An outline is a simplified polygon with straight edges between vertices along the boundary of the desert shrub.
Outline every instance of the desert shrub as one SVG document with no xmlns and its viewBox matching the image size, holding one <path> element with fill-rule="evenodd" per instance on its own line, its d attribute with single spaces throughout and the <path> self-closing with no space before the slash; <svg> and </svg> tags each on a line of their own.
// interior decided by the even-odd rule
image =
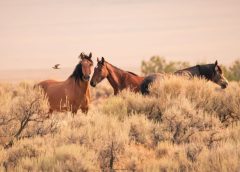
<svg viewBox="0 0 240 172">
<path fill-rule="evenodd" d="M 168 142 L 161 142 L 156 149 L 156 157 L 157 161 L 153 160 L 145 164 L 143 168 L 147 171 L 195 171 L 199 172 L 206 171 L 208 172 L 213 171 L 238 171 L 239 167 L 239 151 L 237 148 L 238 144 L 231 144 L 231 142 L 224 142 L 220 145 L 213 149 L 209 149 L 203 145 L 199 143 L 193 143 L 181 145 L 172 144 Z"/>
<path fill-rule="evenodd" d="M 212 117 L 218 118 L 222 122 L 226 125 L 228 125 L 234 122 L 239 121 L 240 113 L 240 88 L 238 83 L 233 83 L 231 82 L 228 88 L 224 90 L 221 89 L 216 85 L 203 79 L 194 78 L 192 81 L 184 77 L 179 77 L 170 75 L 159 81 L 153 84 L 150 89 L 151 91 L 151 96 L 143 96 L 139 94 L 135 94 L 127 91 L 123 91 L 120 95 L 116 97 L 112 97 L 105 102 L 102 107 L 104 113 L 107 113 L 121 116 L 121 118 L 136 113 L 142 113 L 146 115 L 150 119 L 155 119 L 161 121 L 164 111 L 174 104 L 175 105 L 181 104 L 182 102 L 186 102 L 187 106 L 197 113 L 204 115 L 208 114 Z"/>
<path fill-rule="evenodd" d="M 1 93 L 0 102 L 1 106 L 0 115 L 0 144 L 6 147 L 10 147 L 13 143 L 14 139 L 19 139 L 25 137 L 32 137 L 36 135 L 44 135 L 56 131 L 56 121 L 52 117 L 47 119 L 46 119 L 49 108 L 47 100 L 41 89 L 34 89 L 32 84 L 25 83 L 19 83 L 21 84 L 8 86 L 7 88 L 2 88 L 5 93 Z"/>
<path fill-rule="evenodd" d="M 5 149 L 4 148 L 0 146 L 0 171 L 4 171 L 5 170 L 4 166 L 4 162 L 7 157 L 7 153 Z"/>
<path fill-rule="evenodd" d="M 152 85 L 150 96 L 144 96 L 127 91 L 123 91 L 117 96 L 111 96 L 107 99 L 96 98 L 97 103 L 93 105 L 87 115 L 80 112 L 73 117 L 68 112 L 56 113 L 50 118 L 39 121 L 30 121 L 26 126 L 12 146 L 7 149 L 0 145 L 0 171 L 118 171 L 122 170 L 129 171 L 222 171 L 238 171 L 240 159 L 240 128 L 238 124 L 239 118 L 239 97 L 238 92 L 240 86 L 238 82 L 231 82 L 228 88 L 224 90 L 219 89 L 215 84 L 196 78 L 192 80 L 172 76 L 168 76 Z M 16 100 L 25 95 L 24 100 L 32 100 L 37 93 L 23 84 L 21 85 L 4 85 L 0 85 L 0 105 L 5 108 L 0 109 L 1 114 L 8 114 L 13 113 L 11 100 L 16 99 L 12 102 L 22 104 Z M 7 121 L 13 135 L 18 125 L 14 128 L 12 121 Z M 26 95 L 25 91 L 34 92 L 31 98 Z M 44 106 L 38 113 L 44 116 L 45 110 Z M 17 108 L 15 114 L 22 112 L 21 108 Z M 10 118 L 1 118 L 4 123 Z M 24 107 L 28 107 L 27 102 L 23 102 Z M 46 132 L 40 129 L 46 127 Z M 57 121 L 57 128 L 53 121 Z M 1 129 L 7 126 L 2 125 Z M 2 144 L 4 139 L 1 136 Z M 14 137 L 10 133 L 10 138 Z M 50 124 L 54 124 L 52 128 Z"/>
<path fill-rule="evenodd" d="M 144 116 L 140 117 L 133 116 L 132 118 L 131 116 L 130 123 L 131 125 L 129 133 L 130 140 L 134 141 L 139 144 L 146 144 L 146 143 L 151 140 L 148 138 L 150 135 L 149 133 L 151 128 L 151 124 Z"/>
<path fill-rule="evenodd" d="M 95 152 L 84 147 L 84 146 L 73 144 L 65 145 L 57 147 L 50 147 L 46 146 L 47 143 L 44 141 L 45 145 L 35 145 L 28 141 L 24 141 L 26 142 L 21 142 L 12 148 L 8 150 L 7 157 L 3 165 L 6 170 L 15 171 L 87 171 L 92 171 L 97 169 L 97 163 Z"/>
<path fill-rule="evenodd" d="M 240 110 L 239 104 L 240 96 L 235 96 L 239 94 L 233 91 L 240 88 L 240 87 L 231 83 L 229 87 L 225 90 L 219 90 L 213 83 L 205 81 L 206 80 L 195 78 L 192 81 L 184 77 L 178 77 L 170 75 L 152 85 L 151 89 L 151 96 L 144 96 L 126 91 L 122 92 L 120 96 L 111 98 L 105 102 L 102 108 L 104 113 L 109 112 L 109 114 L 118 116 L 121 119 L 128 118 L 129 115 L 140 114 L 144 114 L 149 119 L 159 123 L 160 127 L 155 127 L 152 131 L 158 136 L 153 136 L 162 140 L 168 140 L 177 144 L 193 142 L 202 142 L 210 147 L 215 145 L 225 137 L 221 133 L 221 128 L 225 125 L 229 125 L 234 121 L 239 120 Z M 142 128 L 133 125 L 131 131 L 136 134 Z M 144 136 L 142 139 L 140 134 L 136 140 L 143 144 Z M 144 134 L 147 130 L 145 131 L 140 131 L 139 133 Z M 231 103 L 225 103 L 230 101 L 230 97 L 232 97 Z M 142 126 L 141 122 L 135 122 L 141 124 L 138 126 Z M 156 145 L 158 141 L 155 140 Z M 163 134 L 157 134 L 158 133 L 165 133 Z"/>
<path fill-rule="evenodd" d="M 27 158 L 31 158 L 39 156 L 39 153 L 38 149 L 31 144 L 21 144 L 16 147 L 12 148 L 8 153 L 8 155 L 6 161 L 4 163 L 5 168 L 7 169 L 11 169 L 17 166 L 17 165 L 21 159 Z"/>
<path fill-rule="evenodd" d="M 113 95 L 113 90 L 111 86 L 108 82 L 107 80 L 104 80 L 95 87 L 91 87 L 91 96 L 92 104 L 97 105 L 95 104 L 100 104 L 102 100 L 107 98 L 112 95 Z"/>
<path fill-rule="evenodd" d="M 96 162 L 96 156 L 94 152 L 82 146 L 74 144 L 70 144 L 72 145 L 67 145 L 58 147 L 57 146 L 54 152 L 44 154 L 40 157 L 37 160 L 36 164 L 38 168 L 38 170 L 45 171 L 81 171 L 85 172 L 92 171 L 97 169 L 96 166 L 97 166 Z"/>
<path fill-rule="evenodd" d="M 167 76 L 164 80 L 160 80 L 153 84 L 151 90 L 151 94 L 164 102 L 169 95 L 170 97 L 169 102 L 173 101 L 179 97 L 184 97 L 192 103 L 192 107 L 197 111 L 201 111 L 209 113 L 212 116 L 218 117 L 226 126 L 234 122 L 239 121 L 240 113 L 240 88 L 238 84 L 231 82 L 227 89 L 223 90 L 214 85 L 214 84 L 203 79 L 194 78 L 193 80 L 188 80 L 187 78 L 181 77 L 171 76 Z"/>
<path fill-rule="evenodd" d="M 126 102 L 121 98 L 123 97 L 110 97 L 106 102 L 105 100 L 104 106 L 101 106 L 101 111 L 106 114 L 112 115 L 116 115 L 121 120 L 123 120 L 125 116 L 127 113 L 127 107 Z"/>
<path fill-rule="evenodd" d="M 5 155 L 2 162 L 2 165 L 6 171 L 26 171 L 28 170 L 33 171 L 37 169 L 34 166 L 33 161 L 46 151 L 46 142 L 41 138 L 43 137 L 33 137 L 35 138 L 27 139 L 23 139 L 16 141 L 16 142 L 13 146 L 8 149 L 4 149 Z"/>
<path fill-rule="evenodd" d="M 99 120 L 99 117 L 93 116 L 92 123 L 91 125 L 86 128 L 84 133 L 89 137 L 86 137 L 86 138 L 88 145 L 92 145 L 92 148 L 96 151 L 100 165 L 100 168 L 104 171 L 108 169 L 113 169 L 115 164 L 119 161 L 119 158 L 121 154 L 124 150 L 124 146 L 128 143 L 128 135 L 129 127 L 128 125 L 123 123 L 119 123 L 117 119 L 115 118 L 109 118 L 105 115 L 101 115 L 101 120 Z"/>
<path fill-rule="evenodd" d="M 155 123 L 154 121 L 150 120 L 148 120 L 146 116 L 138 114 L 139 115 L 133 115 L 124 121 L 125 122 L 130 124 L 129 137 L 130 144 L 131 143 L 140 144 L 145 146 L 146 147 L 153 147 L 157 145 L 159 143 L 157 142 L 164 141 L 168 136 L 164 134 L 166 133 L 161 132 L 160 125 L 159 123 Z"/>
<path fill-rule="evenodd" d="M 129 141 L 128 135 L 129 133 L 129 124 L 121 122 L 114 116 L 110 117 L 107 115 L 101 113 L 97 113 L 97 111 L 93 111 L 86 116 L 77 116 L 73 119 L 69 119 L 67 126 L 60 130 L 62 134 L 57 137 L 58 142 L 62 144 L 79 144 L 86 147 L 91 150 L 94 150 L 97 160 L 99 163 L 99 168 L 103 170 L 109 169 L 113 169 L 119 161 L 119 158 L 124 151 L 124 147 Z"/>
<path fill-rule="evenodd" d="M 233 81 L 239 81 L 240 79 L 240 60 L 238 59 L 234 61 L 229 67 L 224 67 L 223 65 L 223 70 L 225 75 L 228 80 Z"/>
</svg>

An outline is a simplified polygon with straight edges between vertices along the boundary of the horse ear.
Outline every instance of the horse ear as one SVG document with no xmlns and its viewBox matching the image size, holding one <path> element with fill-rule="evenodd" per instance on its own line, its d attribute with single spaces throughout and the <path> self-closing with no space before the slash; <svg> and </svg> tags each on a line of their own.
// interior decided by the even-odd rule
<svg viewBox="0 0 240 172">
<path fill-rule="evenodd" d="M 98 57 L 97 58 L 97 62 L 99 62 L 100 61 Z"/>
<path fill-rule="evenodd" d="M 105 60 L 103 56 L 101 60 L 102 65 L 104 65 Z"/>
<path fill-rule="evenodd" d="M 218 61 L 216 59 L 215 64 L 215 71 L 218 71 L 219 70 L 218 65 Z"/>
<path fill-rule="evenodd" d="M 81 53 L 79 56 L 80 59 L 83 59 L 84 55 L 84 53 Z"/>
<path fill-rule="evenodd" d="M 92 53 L 90 52 L 89 57 L 91 60 L 92 54 Z"/>
</svg>

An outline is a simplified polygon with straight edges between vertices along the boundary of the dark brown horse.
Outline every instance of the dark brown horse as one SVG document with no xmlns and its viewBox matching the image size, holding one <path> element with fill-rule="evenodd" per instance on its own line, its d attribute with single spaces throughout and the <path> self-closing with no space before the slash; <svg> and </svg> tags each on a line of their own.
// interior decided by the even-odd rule
<svg viewBox="0 0 240 172">
<path fill-rule="evenodd" d="M 89 81 L 92 68 L 93 64 L 93 62 L 91 59 L 92 55 L 90 52 L 89 56 L 86 55 L 82 53 L 79 55 L 80 61 L 75 68 L 73 72 L 67 80 L 61 82 L 53 80 L 48 80 L 40 82 L 38 85 L 39 86 L 43 89 L 47 96 L 49 101 L 50 107 L 50 113 L 54 111 L 61 111 L 70 110 L 75 114 L 79 108 L 83 111 L 81 112 L 87 113 L 90 100 L 90 92 Z"/>
<path fill-rule="evenodd" d="M 120 69 L 105 61 L 105 58 L 104 60 L 103 56 L 101 60 L 97 59 L 97 66 L 95 67 L 93 76 L 91 80 L 90 85 L 94 87 L 99 83 L 105 78 L 107 78 L 107 79 L 114 90 L 114 95 L 116 95 L 121 91 L 124 89 L 130 89 L 131 91 L 138 92 L 140 91 L 140 85 L 142 82 L 144 78 L 145 77 L 141 77 L 131 72 L 125 71 Z"/>
<path fill-rule="evenodd" d="M 217 60 L 216 62 L 212 64 L 198 65 L 184 69 L 176 71 L 174 74 L 177 75 L 182 75 L 189 76 L 190 78 L 194 77 L 205 78 L 205 79 L 213 82 L 221 86 L 222 89 L 224 89 L 228 86 L 228 82 L 226 78 L 224 76 L 221 67 L 219 66 Z M 146 77 L 141 85 L 141 90 L 142 94 L 149 94 L 149 85 L 155 81 L 158 78 L 164 76 L 161 74 L 153 74 Z"/>
</svg>

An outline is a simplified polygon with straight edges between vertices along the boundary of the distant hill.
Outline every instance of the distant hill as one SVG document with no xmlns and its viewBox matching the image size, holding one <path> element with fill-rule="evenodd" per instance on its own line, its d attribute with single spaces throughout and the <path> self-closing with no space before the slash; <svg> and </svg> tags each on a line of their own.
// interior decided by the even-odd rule
<svg viewBox="0 0 240 172">
<path fill-rule="evenodd" d="M 62 68 L 58 70 L 55 70 L 51 68 L 47 69 L 28 69 L 10 70 L 0 70 L 0 82 L 17 82 L 25 80 L 38 81 L 47 79 L 64 80 L 69 77 L 74 69 L 74 67 L 70 68 L 71 67 L 67 68 Z M 135 72 L 138 74 L 139 74 L 139 68 L 135 67 L 123 67 L 122 69 L 130 71 Z"/>
<path fill-rule="evenodd" d="M 51 79 L 62 80 L 68 77 L 71 73 L 73 69 L 69 68 L 63 68 L 58 70 L 54 70 L 50 68 L 51 69 L 35 69 L 17 70 L 4 70 L 0 71 L 0 82 L 18 82 L 24 80 L 30 80 L 37 81 L 47 79 Z"/>
</svg>

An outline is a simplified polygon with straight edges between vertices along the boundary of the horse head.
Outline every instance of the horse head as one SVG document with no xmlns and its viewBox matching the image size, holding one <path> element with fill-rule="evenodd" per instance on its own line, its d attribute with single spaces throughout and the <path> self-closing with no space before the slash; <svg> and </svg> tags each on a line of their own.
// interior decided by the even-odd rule
<svg viewBox="0 0 240 172">
<path fill-rule="evenodd" d="M 212 65 L 213 72 L 211 80 L 217 84 L 221 86 L 222 89 L 225 89 L 228 85 L 228 81 L 224 76 L 221 68 L 218 64 L 218 61 L 217 61 L 213 64 Z"/>
<path fill-rule="evenodd" d="M 106 63 L 104 58 L 102 56 L 102 58 L 100 61 L 97 57 L 97 65 L 94 70 L 94 72 L 92 78 L 90 82 L 91 86 L 95 87 L 95 86 L 105 78 L 108 76 L 108 72 Z"/>
<path fill-rule="evenodd" d="M 79 55 L 80 61 L 76 67 L 75 68 L 75 69 L 70 77 L 75 78 L 76 81 L 80 80 L 85 81 L 89 81 L 92 70 L 93 62 L 91 59 L 92 55 L 92 53 L 88 54 L 90 55 L 84 55 L 86 54 L 82 53 Z"/>
<path fill-rule="evenodd" d="M 82 79 L 86 81 L 89 81 L 92 70 L 93 62 L 91 59 L 92 57 L 92 53 L 91 53 L 88 55 L 87 55 L 83 53 L 81 53 L 79 57 L 81 59 L 79 63 L 81 66 Z"/>
</svg>

